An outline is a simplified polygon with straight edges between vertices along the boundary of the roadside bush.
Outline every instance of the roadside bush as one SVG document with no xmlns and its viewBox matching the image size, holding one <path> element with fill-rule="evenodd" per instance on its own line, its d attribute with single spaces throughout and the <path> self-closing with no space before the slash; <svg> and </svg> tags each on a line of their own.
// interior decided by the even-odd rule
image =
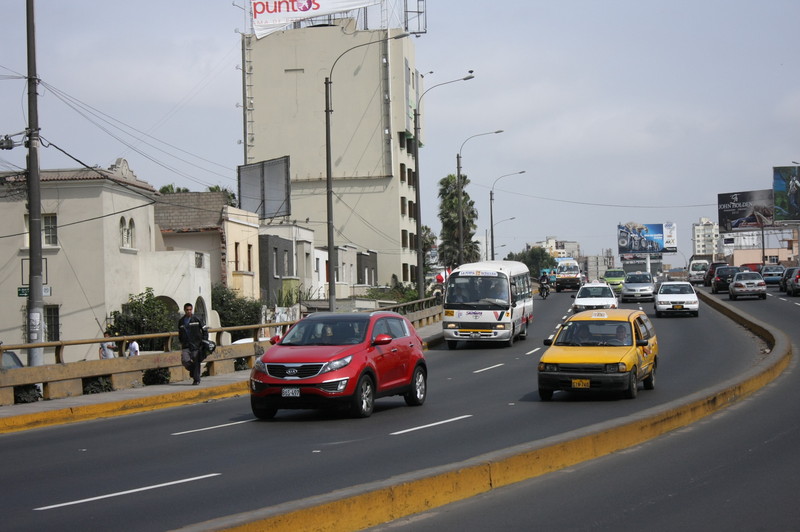
<svg viewBox="0 0 800 532">
<path fill-rule="evenodd" d="M 88 377 L 82 379 L 83 395 L 103 393 L 113 391 L 113 388 L 110 376 L 98 376 L 96 377 Z"/>
<path fill-rule="evenodd" d="M 170 372 L 168 368 L 152 368 L 144 370 L 142 378 L 142 383 L 147 386 L 150 385 L 154 385 L 169 384 L 170 380 Z"/>
<path fill-rule="evenodd" d="M 36 402 L 43 397 L 36 384 L 29 384 L 14 387 L 14 403 L 17 404 L 31 403 Z"/>
</svg>

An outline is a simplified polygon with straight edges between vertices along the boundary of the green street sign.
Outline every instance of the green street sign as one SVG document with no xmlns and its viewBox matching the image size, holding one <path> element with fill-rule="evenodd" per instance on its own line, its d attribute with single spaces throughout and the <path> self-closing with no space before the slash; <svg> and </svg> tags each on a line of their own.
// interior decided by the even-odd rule
<svg viewBox="0 0 800 532">
<path fill-rule="evenodd" d="M 29 287 L 27 286 L 21 286 L 23 287 L 18 287 L 18 297 L 28 297 L 29 293 Z"/>
</svg>

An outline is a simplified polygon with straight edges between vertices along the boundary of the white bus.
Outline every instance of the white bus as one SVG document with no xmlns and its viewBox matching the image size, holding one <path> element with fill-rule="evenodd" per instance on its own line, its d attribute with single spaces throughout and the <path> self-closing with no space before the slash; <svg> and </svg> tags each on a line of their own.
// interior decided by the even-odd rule
<svg viewBox="0 0 800 532">
<path fill-rule="evenodd" d="M 487 261 L 462 265 L 450 273 L 445 286 L 443 334 L 449 349 L 455 349 L 459 341 L 478 341 L 501 342 L 510 347 L 516 338 L 526 338 L 533 319 L 532 284 L 528 267 L 521 262 L 509 261 Z"/>
</svg>

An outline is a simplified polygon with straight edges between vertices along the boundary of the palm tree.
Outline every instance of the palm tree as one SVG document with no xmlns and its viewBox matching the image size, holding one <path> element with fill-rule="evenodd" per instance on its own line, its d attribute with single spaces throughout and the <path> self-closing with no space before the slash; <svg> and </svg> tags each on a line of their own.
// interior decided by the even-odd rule
<svg viewBox="0 0 800 532">
<path fill-rule="evenodd" d="M 440 239 L 442 243 L 439 249 L 440 261 L 447 267 L 457 267 L 459 260 L 459 213 L 459 191 L 455 174 L 451 174 L 439 181 L 439 191 L 438 196 L 440 200 L 439 218 L 442 225 Z M 471 262 L 480 260 L 480 246 L 474 239 L 475 231 L 477 227 L 476 222 L 478 217 L 474 202 L 463 188 L 461 192 L 463 240 L 463 262 Z M 462 187 L 466 187 L 469 182 L 468 178 L 462 174 Z"/>
</svg>

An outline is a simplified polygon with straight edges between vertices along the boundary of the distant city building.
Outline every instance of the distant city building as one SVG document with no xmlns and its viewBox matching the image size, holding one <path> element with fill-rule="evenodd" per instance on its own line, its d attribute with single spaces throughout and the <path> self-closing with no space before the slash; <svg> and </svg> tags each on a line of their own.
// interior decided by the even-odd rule
<svg viewBox="0 0 800 532">
<path fill-rule="evenodd" d="M 708 255 L 713 257 L 720 253 L 719 242 L 719 228 L 718 223 L 711 220 L 709 218 L 701 217 L 698 223 L 692 224 L 692 236 L 693 248 L 692 255 Z"/>
</svg>

